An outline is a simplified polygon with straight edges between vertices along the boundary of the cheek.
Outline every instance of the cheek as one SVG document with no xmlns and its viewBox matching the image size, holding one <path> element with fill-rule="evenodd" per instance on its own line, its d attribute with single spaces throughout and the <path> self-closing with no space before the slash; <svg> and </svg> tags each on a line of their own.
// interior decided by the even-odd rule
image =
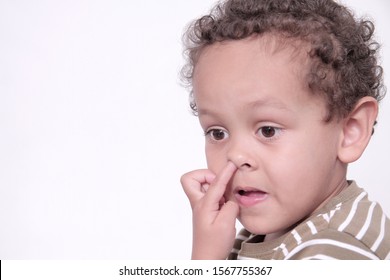
<svg viewBox="0 0 390 280">
<path fill-rule="evenodd" d="M 269 170 L 272 174 L 269 179 L 274 181 L 272 182 L 279 187 L 278 193 L 288 200 L 295 196 L 297 203 L 303 199 L 311 196 L 325 187 L 328 179 L 332 177 L 336 161 L 334 143 L 330 142 L 321 144 L 315 142 L 303 141 L 298 145 L 293 145 L 289 147 L 285 147 L 283 154 L 284 160 L 278 159 Z"/>
<path fill-rule="evenodd" d="M 333 164 L 337 156 L 338 136 L 337 129 L 330 125 L 319 124 L 321 125 L 313 126 L 304 133 L 295 138 L 286 149 L 288 149 L 285 154 L 286 155 L 291 166 L 290 168 L 294 170 L 301 169 L 300 173 L 311 170 L 320 170 L 330 164 Z"/>
<path fill-rule="evenodd" d="M 317 178 L 321 169 L 320 165 L 324 163 L 319 159 L 318 150 L 320 149 L 317 145 L 313 148 L 309 147 L 310 143 L 302 144 L 302 142 L 298 142 L 298 145 L 291 143 L 284 145 L 284 147 L 277 152 L 268 155 L 271 160 L 268 160 L 267 163 L 262 165 L 264 171 L 268 172 L 269 179 L 276 185 L 285 187 L 287 193 L 294 192 L 294 189 L 301 189 L 302 185 L 306 185 Z"/>
<path fill-rule="evenodd" d="M 217 149 L 212 145 L 207 145 L 206 143 L 206 147 L 205 150 L 207 163 L 208 169 L 215 173 L 216 173 L 223 167 L 224 161 L 224 156 L 223 151 L 219 150 L 221 149 Z"/>
</svg>

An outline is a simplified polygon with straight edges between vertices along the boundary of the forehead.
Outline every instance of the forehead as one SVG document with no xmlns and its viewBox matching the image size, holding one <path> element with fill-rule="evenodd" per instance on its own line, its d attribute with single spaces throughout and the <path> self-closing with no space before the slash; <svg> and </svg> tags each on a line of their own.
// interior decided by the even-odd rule
<svg viewBox="0 0 390 280">
<path fill-rule="evenodd" d="M 194 76 L 197 75 L 202 64 L 211 60 L 226 59 L 225 63 L 228 65 L 230 61 L 231 66 L 237 65 L 237 63 L 246 63 L 257 59 L 271 56 L 286 60 L 284 62 L 299 63 L 301 69 L 306 66 L 309 61 L 309 44 L 301 40 L 294 38 L 285 38 L 278 34 L 266 33 L 267 34 L 253 36 L 239 40 L 228 40 L 212 44 L 203 48 L 200 52 L 194 64 Z"/>
<path fill-rule="evenodd" d="M 308 90 L 306 79 L 309 61 L 307 44 L 301 41 L 290 39 L 284 39 L 274 35 L 269 34 L 261 36 L 251 37 L 243 40 L 227 41 L 216 43 L 203 49 L 194 68 L 193 85 L 194 96 L 199 110 L 199 97 L 207 95 L 208 99 L 219 96 L 216 93 L 223 91 L 226 96 L 231 92 L 238 93 L 242 93 L 250 91 L 255 91 L 263 93 L 276 93 L 277 90 L 286 90 L 288 87 L 296 89 L 291 92 L 299 92 L 303 90 Z"/>
</svg>

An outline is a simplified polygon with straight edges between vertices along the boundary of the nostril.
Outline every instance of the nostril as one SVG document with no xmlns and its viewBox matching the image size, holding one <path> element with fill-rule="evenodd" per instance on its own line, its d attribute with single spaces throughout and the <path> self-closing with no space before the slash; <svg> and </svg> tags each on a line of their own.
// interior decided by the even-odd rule
<svg viewBox="0 0 390 280">
<path fill-rule="evenodd" d="M 241 167 L 250 168 L 251 166 L 249 163 L 245 163 L 241 165 Z"/>
<path fill-rule="evenodd" d="M 252 151 L 249 151 L 249 147 L 248 146 L 248 151 L 243 151 L 246 150 L 242 147 L 239 148 L 235 147 L 231 147 L 228 152 L 227 157 L 228 160 L 235 164 L 238 169 L 242 169 L 242 170 L 255 168 L 255 166 L 257 166 L 255 158 Z"/>
</svg>

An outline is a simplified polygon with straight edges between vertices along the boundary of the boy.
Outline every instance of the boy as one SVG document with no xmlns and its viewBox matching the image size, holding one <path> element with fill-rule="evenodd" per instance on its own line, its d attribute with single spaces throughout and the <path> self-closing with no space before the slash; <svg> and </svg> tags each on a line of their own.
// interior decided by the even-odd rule
<svg viewBox="0 0 390 280">
<path fill-rule="evenodd" d="M 181 182 L 193 209 L 193 259 L 390 259 L 390 222 L 378 204 L 368 200 L 367 193 L 354 182 L 346 180 L 347 166 L 361 156 L 371 137 L 378 112 L 378 103 L 384 96 L 382 81 L 382 70 L 376 59 L 377 44 L 372 41 L 373 25 L 367 21 L 357 21 L 346 8 L 330 0 L 228 0 L 217 5 L 210 14 L 194 22 L 186 33 L 188 64 L 183 69 L 183 75 L 191 87 L 191 107 L 198 116 L 206 138 L 206 154 L 208 169 L 192 171 L 182 176 Z M 237 217 L 244 227 L 235 240 L 235 222 Z"/>
</svg>

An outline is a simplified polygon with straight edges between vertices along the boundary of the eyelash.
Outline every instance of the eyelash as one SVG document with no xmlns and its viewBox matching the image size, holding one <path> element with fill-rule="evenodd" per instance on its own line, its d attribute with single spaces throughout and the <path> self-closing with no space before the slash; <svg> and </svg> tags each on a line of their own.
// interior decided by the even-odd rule
<svg viewBox="0 0 390 280">
<path fill-rule="evenodd" d="M 224 133 L 225 137 L 224 138 L 225 140 L 227 136 L 228 138 L 228 132 L 226 130 L 219 128 L 213 128 L 206 130 L 204 134 L 205 136 L 210 138 L 211 140 L 215 142 L 221 141 L 224 139 L 219 140 L 215 139 L 212 135 L 213 132 L 217 132 L 218 131 Z"/>
<path fill-rule="evenodd" d="M 266 141 L 270 141 L 275 140 L 279 138 L 280 134 L 282 131 L 282 129 L 277 127 L 271 126 L 263 126 L 258 129 L 257 133 L 259 136 L 259 133 L 264 132 L 263 129 L 267 129 L 267 130 L 271 129 L 273 130 L 272 135 L 268 137 L 266 136 L 262 133 L 261 137 L 265 139 Z"/>
<path fill-rule="evenodd" d="M 282 130 L 282 128 L 280 128 L 272 126 L 262 126 L 257 130 L 256 135 L 257 135 L 266 141 L 272 141 L 278 139 Z M 228 132 L 224 129 L 220 128 L 213 128 L 206 130 L 204 134 L 206 136 L 204 137 L 209 137 L 212 141 L 217 142 L 222 141 L 225 139 L 229 136 Z M 214 135 L 213 137 L 213 132 L 217 132 L 225 134 L 224 135 L 223 139 L 216 139 Z M 268 137 L 264 135 L 264 129 L 267 129 L 269 134 L 271 132 L 272 135 Z"/>
</svg>

